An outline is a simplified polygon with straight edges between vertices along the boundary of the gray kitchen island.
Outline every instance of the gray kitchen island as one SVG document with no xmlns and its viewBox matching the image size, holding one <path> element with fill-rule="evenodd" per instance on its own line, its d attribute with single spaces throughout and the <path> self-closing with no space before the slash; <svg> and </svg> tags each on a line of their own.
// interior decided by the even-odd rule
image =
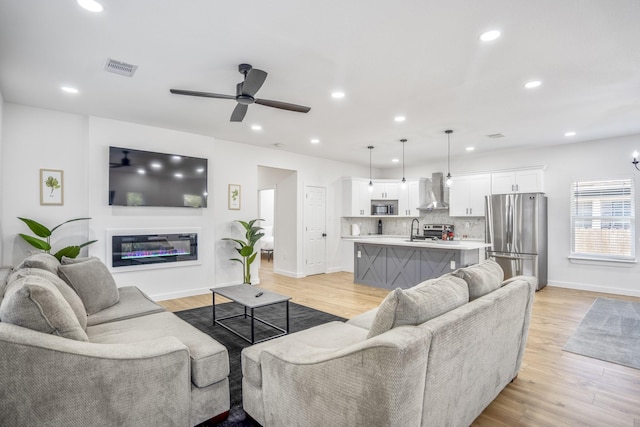
<svg viewBox="0 0 640 427">
<path fill-rule="evenodd" d="M 480 259 L 480 251 L 491 245 L 481 242 L 456 240 L 452 241 L 409 241 L 409 238 L 391 237 L 387 238 L 370 238 L 354 239 L 354 282 L 388 289 L 403 288 L 408 288 L 429 279 L 434 278 L 458 268 L 478 263 Z"/>
</svg>

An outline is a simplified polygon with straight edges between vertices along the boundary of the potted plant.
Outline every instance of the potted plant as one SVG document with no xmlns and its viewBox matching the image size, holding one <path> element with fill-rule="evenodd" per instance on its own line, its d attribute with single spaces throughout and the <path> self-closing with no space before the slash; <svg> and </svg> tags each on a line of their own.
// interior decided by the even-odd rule
<svg viewBox="0 0 640 427">
<path fill-rule="evenodd" d="M 256 243 L 265 235 L 259 231 L 263 228 L 253 224 L 258 221 L 264 221 L 261 219 L 254 219 L 248 222 L 238 220 L 234 221 L 241 224 L 245 231 L 245 240 L 230 238 L 224 238 L 221 240 L 233 241 L 238 245 L 235 249 L 243 259 L 233 258 L 229 260 L 240 262 L 243 266 L 243 284 L 251 284 L 251 276 L 250 267 L 257 255 L 255 248 Z"/>
<path fill-rule="evenodd" d="M 22 221 L 25 223 L 36 236 L 46 239 L 46 240 L 20 233 L 19 234 L 27 243 L 36 248 L 42 250 L 46 253 L 51 253 L 52 246 L 51 245 L 50 238 L 54 231 L 63 225 L 70 222 L 84 220 L 88 220 L 91 218 L 77 218 L 66 221 L 50 229 L 34 220 L 18 217 Z M 79 255 L 81 248 L 90 245 L 98 240 L 92 240 L 79 245 L 74 245 L 65 247 L 52 254 L 60 261 L 64 255 L 64 257 L 75 258 Z"/>
</svg>

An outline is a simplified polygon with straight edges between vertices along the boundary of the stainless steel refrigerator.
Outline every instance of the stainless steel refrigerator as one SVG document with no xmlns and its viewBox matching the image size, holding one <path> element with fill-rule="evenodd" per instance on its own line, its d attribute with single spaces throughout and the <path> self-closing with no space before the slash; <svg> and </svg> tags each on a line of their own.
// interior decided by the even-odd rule
<svg viewBox="0 0 640 427">
<path fill-rule="evenodd" d="M 486 231 L 484 240 L 492 245 L 487 251 L 487 257 L 493 259 L 504 269 L 505 279 L 518 275 L 527 275 L 536 276 L 538 280 L 538 290 L 547 285 L 547 197 L 541 193 L 524 193 L 520 194 L 486 195 L 485 208 Z"/>
</svg>

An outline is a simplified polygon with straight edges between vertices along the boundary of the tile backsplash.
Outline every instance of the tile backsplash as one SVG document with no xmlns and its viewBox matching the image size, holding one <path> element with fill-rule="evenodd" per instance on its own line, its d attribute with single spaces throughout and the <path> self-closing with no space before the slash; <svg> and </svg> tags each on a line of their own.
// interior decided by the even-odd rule
<svg viewBox="0 0 640 427">
<path fill-rule="evenodd" d="M 414 217 L 404 217 L 382 216 L 380 217 L 345 217 L 341 218 L 341 236 L 351 236 L 351 229 L 352 224 L 358 224 L 360 228 L 360 235 L 364 236 L 378 233 L 378 220 L 382 220 L 382 234 L 387 235 L 404 235 L 409 236 L 411 224 Z M 424 211 L 419 218 L 421 234 L 423 224 L 453 224 L 455 232 L 456 239 L 460 239 L 464 236 L 469 239 L 480 240 L 484 240 L 485 234 L 485 217 L 461 217 L 453 218 L 448 215 L 449 210 L 439 210 L 435 211 Z"/>
</svg>

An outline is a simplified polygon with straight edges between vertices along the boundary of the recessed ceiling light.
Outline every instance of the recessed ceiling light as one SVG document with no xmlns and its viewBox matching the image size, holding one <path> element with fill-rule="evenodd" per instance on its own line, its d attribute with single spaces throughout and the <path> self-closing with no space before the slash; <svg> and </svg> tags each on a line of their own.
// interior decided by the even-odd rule
<svg viewBox="0 0 640 427">
<path fill-rule="evenodd" d="M 341 91 L 336 91 L 331 94 L 332 98 L 337 99 L 341 99 L 345 97 L 345 93 Z"/>
<path fill-rule="evenodd" d="M 474 151 L 475 149 L 475 147 L 469 146 L 470 147 L 466 147 L 466 151 Z"/>
<path fill-rule="evenodd" d="M 162 166 L 161 164 L 157 162 L 154 162 L 150 164 L 151 167 L 155 169 L 159 169 L 163 167 Z"/>
<path fill-rule="evenodd" d="M 79 92 L 79 90 L 77 88 L 69 86 L 61 86 L 60 90 L 61 89 L 64 92 L 71 94 L 78 94 Z"/>
<path fill-rule="evenodd" d="M 197 173 L 203 173 L 205 169 L 202 167 L 198 168 L 196 170 Z"/>
<path fill-rule="evenodd" d="M 183 174 L 181 173 L 175 173 L 174 176 L 176 178 L 183 178 Z"/>
<path fill-rule="evenodd" d="M 399 122 L 404 122 L 406 119 L 406 117 L 402 116 L 396 116 L 394 119 L 394 121 Z"/>
<path fill-rule="evenodd" d="M 398 163 L 399 161 L 399 159 L 397 158 L 393 158 L 392 161 L 394 163 Z"/>
<path fill-rule="evenodd" d="M 500 37 L 501 33 L 500 31 L 496 30 L 492 30 L 484 33 L 479 36 L 480 40 L 486 42 L 495 40 Z"/>
<path fill-rule="evenodd" d="M 172 160 L 178 162 L 176 161 L 181 161 L 182 159 L 182 157 L 178 155 L 175 155 L 171 156 L 171 158 Z"/>
<path fill-rule="evenodd" d="M 317 144 L 321 141 L 319 139 L 315 138 L 314 138 L 309 141 L 313 144 Z"/>
<path fill-rule="evenodd" d="M 536 88 L 540 86 L 541 86 L 542 82 L 539 80 L 534 80 L 526 83 L 525 83 L 524 87 L 528 89 Z"/>
<path fill-rule="evenodd" d="M 103 6 L 98 2 L 94 0 L 77 0 L 78 5 L 91 12 L 102 12 L 103 10 Z"/>
<path fill-rule="evenodd" d="M 262 130 L 262 126 L 257 124 L 253 124 L 255 125 L 251 125 L 251 129 L 255 131 L 257 131 Z"/>
<path fill-rule="evenodd" d="M 137 172 L 139 174 L 143 175 L 147 172 L 143 169 L 138 169 Z"/>
<path fill-rule="evenodd" d="M 574 131 L 569 131 L 565 133 L 564 136 L 569 137 L 575 136 L 576 134 L 576 132 Z"/>
</svg>

